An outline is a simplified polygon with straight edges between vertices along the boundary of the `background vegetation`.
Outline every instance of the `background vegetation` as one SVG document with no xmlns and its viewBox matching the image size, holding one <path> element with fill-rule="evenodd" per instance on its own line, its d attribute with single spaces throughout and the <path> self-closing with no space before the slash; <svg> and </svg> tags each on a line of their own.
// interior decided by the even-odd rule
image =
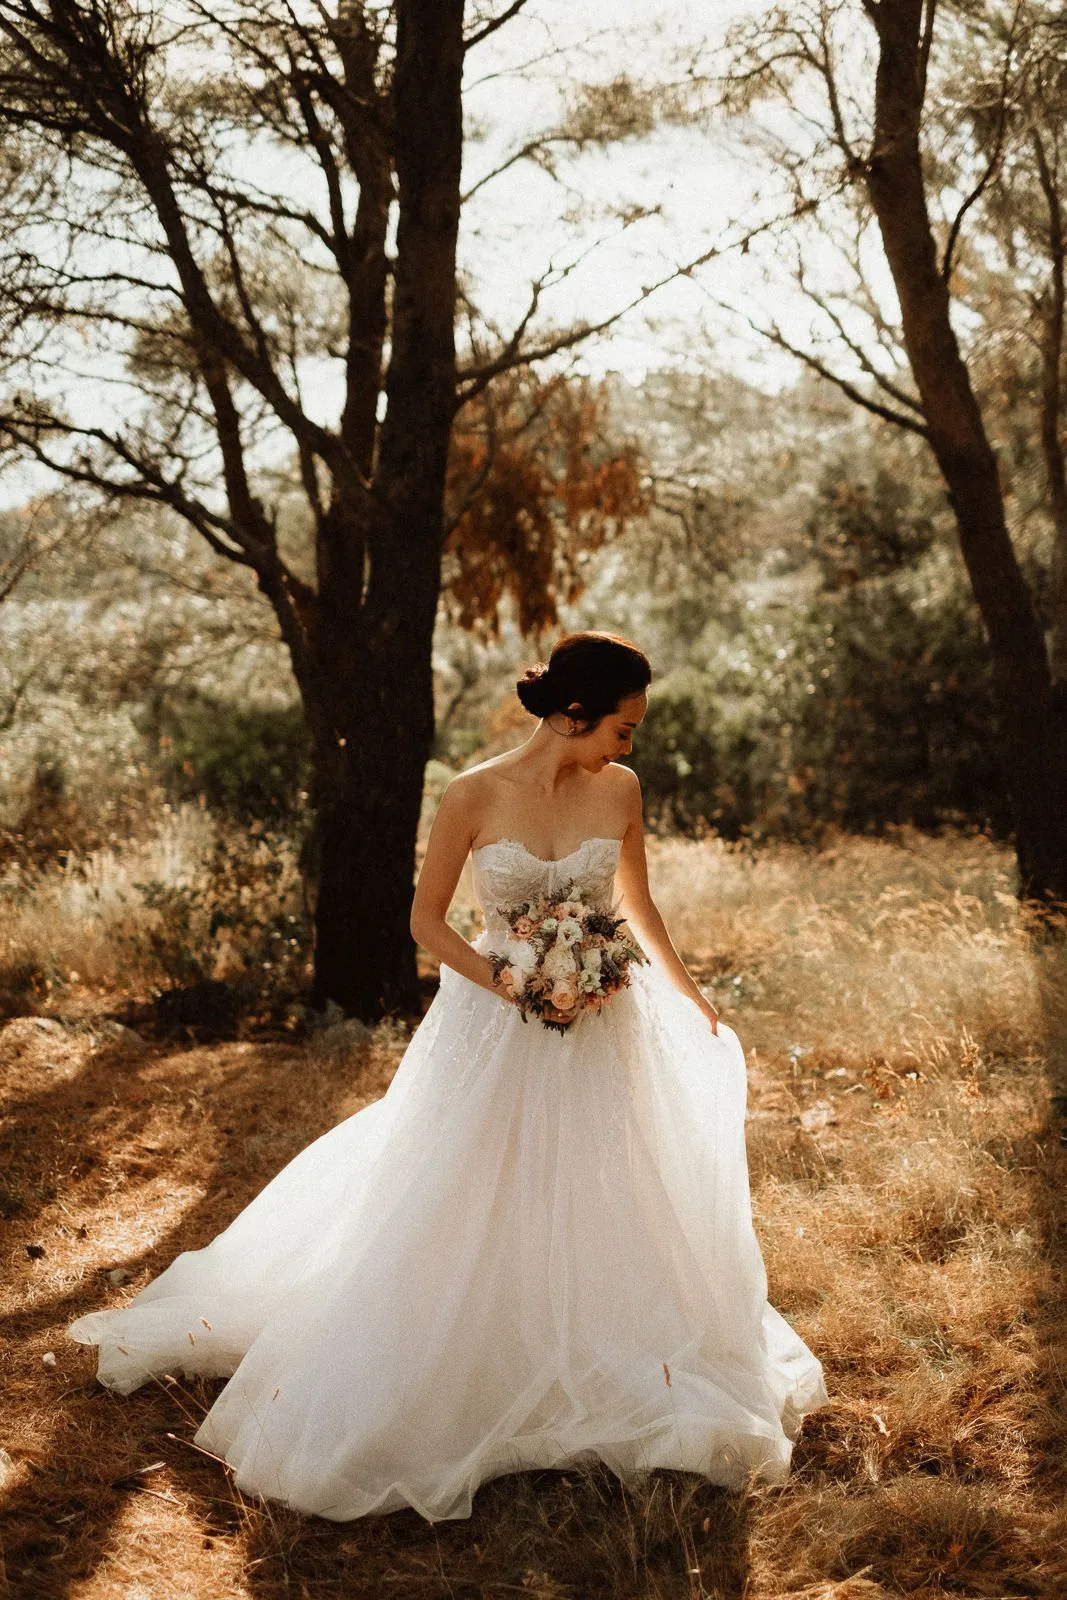
<svg viewBox="0 0 1067 1600">
<path fill-rule="evenodd" d="M 0 518 L 0 1219 L 7 1274 L 0 1356 L 13 1372 L 0 1480 L 10 1519 L 0 1577 L 21 1600 L 273 1600 L 284 1595 L 805 1600 L 1056 1598 L 1065 1592 L 1063 1317 L 1067 986 L 1060 910 L 1067 768 L 1067 470 L 1063 451 L 1067 33 L 1055 6 L 840 0 L 757 9 L 719 41 L 603 56 L 604 37 L 546 43 L 538 5 L 405 1 L 397 7 L 427 46 L 400 71 L 390 4 L 198 10 L 200 55 L 165 57 L 147 10 L 118 0 L 1 0 L 0 468 L 21 474 Z M 143 1285 L 180 1249 L 204 1244 L 306 1140 L 383 1092 L 437 980 L 432 960 L 413 962 L 406 924 L 411 869 L 451 775 L 529 736 L 513 680 L 565 628 L 621 630 L 650 651 L 656 677 L 632 759 L 644 789 L 654 891 L 686 960 L 740 1031 L 749 1054 L 753 1196 L 774 1299 L 826 1362 L 832 1401 L 806 1424 L 789 1484 L 731 1496 L 670 1474 L 624 1490 L 598 1474 L 508 1479 L 483 1491 L 470 1524 L 430 1529 L 406 1515 L 338 1529 L 249 1503 L 187 1445 L 211 1388 L 172 1382 L 119 1403 L 92 1384 L 89 1357 L 61 1342 L 71 1316 Z M 413 999 L 372 1028 L 310 1003 L 316 918 L 354 1011 L 381 1016 L 387 991 Z M 752 177 L 739 213 L 702 235 L 685 164 L 735 177 Z M 691 294 L 681 316 L 643 327 L 641 374 L 620 320 L 667 285 Z M 460 102 L 432 61 L 500 47 Z M 678 176 L 679 203 L 612 164 L 635 147 Z M 517 291 L 493 252 L 516 226 L 528 249 Z M 509 103 L 500 130 L 477 95 L 496 64 Z M 468 937 L 479 925 L 467 867 L 450 918 Z M 314 380 L 328 370 L 349 399 L 323 424 Z M 1049 912 L 1039 925 L 1017 895 L 1023 857 Z M 437 199 L 397 216 L 394 183 L 405 161 L 409 188 Z M 385 905 L 389 940 L 352 938 Z M 179 280 L 157 272 L 161 215 Z M 432 317 L 432 372 L 411 330 Z M 547 194 L 553 226 L 540 238 L 532 197 Z M 594 337 L 622 332 L 620 371 Z"/>
<path fill-rule="evenodd" d="M 641 468 L 645 506 L 618 534 L 566 553 L 571 600 L 556 596 L 563 625 L 616 627 L 643 641 L 657 668 L 648 711 L 631 761 L 642 781 L 650 830 L 665 835 L 818 844 L 834 834 L 912 827 L 1009 837 L 986 652 L 943 497 L 920 448 L 807 381 L 771 397 L 733 377 L 692 377 L 666 370 L 637 388 L 616 377 L 597 396 L 597 428 Z M 0 634 L 0 890 L 5 906 L 0 992 L 9 1011 L 80 982 L 115 983 L 143 996 L 174 985 L 242 978 L 243 990 L 299 1005 L 306 983 L 312 874 L 307 732 L 270 610 L 240 570 L 221 568 L 189 533 L 158 512 L 112 518 L 28 573 L 3 604 Z M 435 640 L 436 746 L 426 777 L 423 831 L 449 774 L 527 737 L 533 726 L 512 693 L 521 666 L 552 645 L 553 630 L 523 634 L 506 586 L 486 618 L 455 618 L 463 597 L 446 588 Z M 9 513 L 1 532 L 13 546 L 23 513 Z M 1040 549 L 1039 518 L 1026 535 Z"/>
</svg>

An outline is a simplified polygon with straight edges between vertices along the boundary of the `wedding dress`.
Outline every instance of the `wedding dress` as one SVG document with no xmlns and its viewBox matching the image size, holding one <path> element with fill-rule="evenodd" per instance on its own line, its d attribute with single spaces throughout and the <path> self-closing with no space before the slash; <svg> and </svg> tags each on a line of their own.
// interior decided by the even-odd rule
<svg viewBox="0 0 1067 1600">
<path fill-rule="evenodd" d="M 99 1378 L 120 1394 L 166 1372 L 229 1377 L 195 1439 L 232 1464 L 239 1488 L 339 1521 L 410 1505 L 430 1520 L 468 1516 L 479 1483 L 503 1473 L 600 1461 L 623 1477 L 655 1468 L 683 1469 L 734 1486 L 750 1471 L 781 1481 L 802 1414 L 825 1400 L 820 1364 L 767 1300 L 764 1267 L 752 1227 L 744 1141 L 745 1061 L 735 1033 L 722 1023 L 716 1037 L 701 1011 L 650 965 L 632 967 L 632 987 L 558 1034 L 442 964 L 439 991 L 410 1042 L 386 1095 L 307 1146 L 207 1248 L 184 1254 L 123 1308 L 82 1316 L 69 1329 L 74 1340 L 99 1345 Z M 610 910 L 620 840 L 591 837 L 566 857 L 545 861 L 508 838 L 474 851 L 474 883 L 487 923 L 474 948 L 490 950 L 506 926 L 496 907 L 577 884 L 588 901 Z"/>
</svg>

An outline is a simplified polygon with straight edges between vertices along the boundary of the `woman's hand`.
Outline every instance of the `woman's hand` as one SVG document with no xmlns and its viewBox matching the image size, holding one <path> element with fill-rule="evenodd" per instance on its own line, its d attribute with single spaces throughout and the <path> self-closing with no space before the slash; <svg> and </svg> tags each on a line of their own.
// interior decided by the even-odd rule
<svg viewBox="0 0 1067 1600">
<path fill-rule="evenodd" d="M 507 1002 L 518 1007 L 520 1003 L 509 968 L 504 967 L 498 977 L 494 976 L 493 964 L 486 958 L 486 963 L 489 973 L 493 992 Z"/>
</svg>

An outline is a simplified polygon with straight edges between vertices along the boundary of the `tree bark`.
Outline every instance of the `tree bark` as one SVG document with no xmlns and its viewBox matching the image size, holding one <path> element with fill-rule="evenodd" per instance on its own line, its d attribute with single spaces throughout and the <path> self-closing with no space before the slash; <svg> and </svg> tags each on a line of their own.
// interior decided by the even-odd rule
<svg viewBox="0 0 1067 1600">
<path fill-rule="evenodd" d="M 998 702 L 1000 748 L 1015 827 L 1022 896 L 1039 902 L 1067 902 L 1067 708 L 1054 687 L 1044 635 L 1007 529 L 997 463 L 951 322 L 949 286 L 938 265 L 923 179 L 920 130 L 926 78 L 921 45 L 925 0 L 867 0 L 879 40 L 874 144 L 866 172 L 867 185 L 900 305 L 904 343 L 922 403 L 930 441 L 956 517 L 961 550 L 989 641 Z"/>
<path fill-rule="evenodd" d="M 343 675 L 323 675 L 305 701 L 313 729 L 317 844 L 314 1003 L 332 1001 L 368 1022 L 390 1013 L 417 1013 L 419 997 L 414 949 L 409 924 L 423 778 L 433 733 L 431 649 L 436 591 L 412 561 L 406 583 L 393 606 L 373 620 L 353 613 L 344 632 L 344 608 L 335 606 L 323 621 L 323 657 L 344 664 Z"/>
<path fill-rule="evenodd" d="M 1053 551 L 1049 577 L 1050 599 L 1050 663 L 1053 683 L 1060 695 L 1067 695 L 1067 465 L 1061 434 L 1063 415 L 1063 390 L 1062 373 L 1065 320 L 1065 265 L 1067 258 L 1061 196 L 1038 130 L 1031 137 L 1040 183 L 1048 211 L 1048 250 L 1051 270 L 1048 285 L 1037 306 L 1040 319 L 1041 383 L 1040 431 L 1054 534 Z"/>
<path fill-rule="evenodd" d="M 416 962 L 409 925 L 424 771 L 433 739 L 432 643 L 439 595 L 445 478 L 456 391 L 454 308 L 462 143 L 463 0 L 398 0 L 394 109 L 394 149 L 399 208 L 386 410 L 371 487 L 355 486 L 332 510 L 320 535 L 320 563 L 360 560 L 362 571 L 347 570 L 340 581 L 320 582 L 315 672 L 305 691 L 316 757 L 319 857 L 314 996 L 321 1003 L 329 998 L 365 1020 L 418 1009 Z"/>
</svg>

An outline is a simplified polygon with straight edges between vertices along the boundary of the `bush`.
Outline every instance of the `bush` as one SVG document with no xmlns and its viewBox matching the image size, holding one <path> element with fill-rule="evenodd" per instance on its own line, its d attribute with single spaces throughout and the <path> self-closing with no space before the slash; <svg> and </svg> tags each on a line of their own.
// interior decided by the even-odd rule
<svg viewBox="0 0 1067 1600">
<path fill-rule="evenodd" d="M 247 707 L 196 696 L 167 706 L 160 718 L 160 749 L 165 778 L 175 799 L 203 797 L 212 808 L 241 820 L 257 819 L 277 823 L 293 819 L 304 807 L 309 774 L 309 740 L 300 704 L 283 708 Z"/>
<path fill-rule="evenodd" d="M 927 583 L 884 580 L 835 595 L 819 595 L 806 615 L 793 656 L 787 722 L 781 723 L 790 768 L 785 781 L 811 815 L 852 830 L 898 823 L 930 828 L 946 823 L 971 823 L 1004 834 L 1011 824 L 995 749 L 995 714 L 988 654 L 971 599 L 957 582 L 932 591 Z"/>
<path fill-rule="evenodd" d="M 305 986 L 311 929 L 289 840 L 261 830 L 250 837 L 219 833 L 206 856 L 179 881 L 150 880 L 133 885 L 149 918 L 134 918 L 124 940 L 134 964 L 164 985 L 198 985 L 222 978 L 238 978 L 247 999 L 289 996 Z"/>
<path fill-rule="evenodd" d="M 835 589 L 871 578 L 885 576 L 912 568 L 933 546 L 936 535 L 935 522 L 910 485 L 879 466 L 869 482 L 855 475 L 848 464 L 840 460 L 827 464 L 820 476 L 814 507 L 805 529 L 810 549 L 819 568 L 824 588 Z"/>
<path fill-rule="evenodd" d="M 904 824 L 930 829 L 945 824 L 973 824 L 1006 835 L 1011 821 L 995 752 L 995 717 L 988 654 L 971 598 L 955 565 L 934 554 L 916 574 L 906 571 L 816 593 L 804 606 L 756 617 L 742 630 L 722 639 L 703 670 L 685 669 L 654 685 L 634 757 L 652 815 L 663 826 L 696 836 L 709 825 L 726 837 L 751 834 L 815 839 L 827 823 L 853 831 Z"/>
<path fill-rule="evenodd" d="M 638 736 L 633 763 L 641 779 L 648 822 L 662 833 L 678 831 L 697 836 L 710 826 L 732 836 L 751 811 L 744 774 L 745 760 L 737 761 L 721 721 L 710 678 L 694 670 L 685 668 L 667 678 L 650 694 L 647 712 Z M 734 786 L 741 777 L 743 793 Z"/>
</svg>

